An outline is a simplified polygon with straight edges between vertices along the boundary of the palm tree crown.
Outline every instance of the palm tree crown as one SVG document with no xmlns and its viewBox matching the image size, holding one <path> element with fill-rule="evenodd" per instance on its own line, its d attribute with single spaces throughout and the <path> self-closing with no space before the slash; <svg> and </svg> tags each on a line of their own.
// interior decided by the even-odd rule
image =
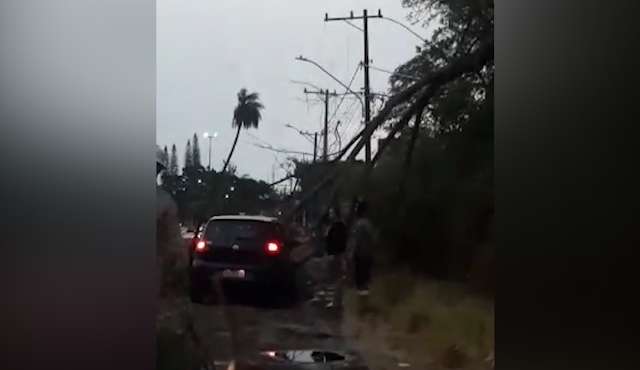
<svg viewBox="0 0 640 370">
<path fill-rule="evenodd" d="M 247 94 L 247 88 L 243 88 L 237 93 L 238 102 L 233 113 L 232 127 L 236 129 L 236 133 L 235 138 L 222 170 L 221 172 L 225 173 L 235 149 L 241 129 L 258 128 L 260 120 L 262 119 L 261 110 L 265 108 L 259 100 L 259 94 L 255 92 Z"/>
<path fill-rule="evenodd" d="M 237 93 L 238 103 L 234 110 L 233 116 L 232 127 L 237 128 L 239 125 L 246 129 L 251 128 L 258 128 L 259 123 L 262 118 L 261 111 L 264 107 L 262 103 L 259 100 L 259 94 L 255 92 L 247 94 L 247 89 L 243 88 Z"/>
</svg>

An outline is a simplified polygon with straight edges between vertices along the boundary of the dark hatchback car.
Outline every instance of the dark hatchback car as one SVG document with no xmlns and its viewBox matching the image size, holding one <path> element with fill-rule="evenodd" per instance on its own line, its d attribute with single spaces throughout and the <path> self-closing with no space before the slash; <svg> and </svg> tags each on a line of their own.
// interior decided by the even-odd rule
<svg viewBox="0 0 640 370">
<path fill-rule="evenodd" d="M 273 298 L 284 297 L 289 298 L 296 294 L 295 267 L 290 258 L 292 243 L 288 241 L 284 226 L 275 219 L 261 216 L 237 216 L 215 216 L 209 220 L 193 242 L 193 249 L 190 266 L 190 294 L 192 302 L 201 303 L 206 295 L 211 295 L 215 298 L 214 277 L 226 282 L 249 283 L 266 289 Z"/>
</svg>

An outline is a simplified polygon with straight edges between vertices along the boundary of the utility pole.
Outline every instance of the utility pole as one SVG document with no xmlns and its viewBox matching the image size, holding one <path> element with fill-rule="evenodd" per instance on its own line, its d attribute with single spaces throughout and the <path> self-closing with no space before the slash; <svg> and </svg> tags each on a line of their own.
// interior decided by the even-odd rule
<svg viewBox="0 0 640 370">
<path fill-rule="evenodd" d="M 305 94 L 320 94 L 324 95 L 325 111 L 324 118 L 323 141 L 323 161 L 326 162 L 328 161 L 328 129 L 329 107 L 329 98 L 330 96 L 334 97 L 340 95 L 335 92 L 330 93 L 328 89 L 322 90 L 312 91 L 305 88 L 304 91 Z M 314 151 L 316 154 L 317 139 L 317 135 L 316 135 L 314 147 Z M 314 159 L 316 155 L 314 154 Z"/>
<path fill-rule="evenodd" d="M 370 61 L 369 57 L 368 28 L 368 20 L 367 11 L 365 8 L 363 11 L 364 47 L 364 88 L 365 110 L 365 124 L 368 124 L 370 121 L 370 98 L 369 75 L 369 65 Z M 371 140 L 367 139 L 365 143 L 365 162 L 368 163 L 371 161 Z"/>
<path fill-rule="evenodd" d="M 364 66 L 363 70 L 364 74 L 364 111 L 365 125 L 368 125 L 370 121 L 370 97 L 369 74 L 369 66 L 370 62 L 369 58 L 368 19 L 371 18 L 383 18 L 380 8 L 377 15 L 368 15 L 366 9 L 363 9 L 363 14 L 359 17 L 354 16 L 353 11 L 350 12 L 350 16 L 348 17 L 329 18 L 328 14 L 325 12 L 325 22 L 332 21 L 347 21 L 357 19 L 363 19 L 364 47 Z M 370 138 L 365 143 L 365 160 L 368 164 L 371 160 L 371 143 Z"/>
<path fill-rule="evenodd" d="M 313 163 L 315 163 L 317 159 L 317 140 L 318 132 L 314 133 L 314 144 L 313 159 Z"/>
<path fill-rule="evenodd" d="M 323 161 L 327 163 L 328 157 L 328 119 L 329 111 L 328 113 L 329 107 L 329 92 L 327 88 L 325 91 L 325 105 L 324 126 L 323 149 Z"/>
</svg>

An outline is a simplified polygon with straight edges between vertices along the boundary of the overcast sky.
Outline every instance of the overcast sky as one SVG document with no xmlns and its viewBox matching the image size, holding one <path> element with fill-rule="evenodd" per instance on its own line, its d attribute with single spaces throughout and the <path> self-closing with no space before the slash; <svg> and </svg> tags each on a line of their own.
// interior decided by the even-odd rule
<svg viewBox="0 0 640 370">
<path fill-rule="evenodd" d="M 314 145 L 284 124 L 291 123 L 306 131 L 321 130 L 324 106 L 313 97 L 303 94 L 303 85 L 295 84 L 290 80 L 306 81 L 341 93 L 344 89 L 312 64 L 295 61 L 295 57 L 301 55 L 316 61 L 343 81 L 348 82 L 363 57 L 363 34 L 344 22 L 323 22 L 325 11 L 331 16 L 347 16 L 352 9 L 357 16 L 365 6 L 371 14 L 381 8 L 382 14 L 409 24 L 406 18 L 408 10 L 401 7 L 401 0 L 268 0 L 157 0 L 157 143 L 162 146 L 176 143 L 181 168 L 184 164 L 184 146 L 194 133 L 198 132 L 203 166 L 208 165 L 208 141 L 202 137 L 202 133 L 218 131 L 219 135 L 213 142 L 212 166 L 218 171 L 231 146 L 235 132 L 230 125 L 238 90 L 243 87 L 258 92 L 265 107 L 259 129 L 242 132 L 232 160 L 237 166 L 239 175 L 246 174 L 266 181 L 283 176 L 285 171 L 273 165 L 285 161 L 287 156 L 256 147 L 253 143 L 267 143 L 275 147 L 312 153 Z M 415 48 L 421 41 L 398 25 L 386 20 L 369 19 L 370 57 L 374 66 L 392 70 L 415 54 Z M 340 132 L 345 143 L 360 125 L 361 107 L 355 99 L 347 98 L 335 117 L 343 122 Z M 385 92 L 388 87 L 388 74 L 371 70 L 370 75 L 372 91 Z M 358 91 L 363 85 L 363 72 L 359 72 L 351 88 Z M 330 99 L 331 114 L 340 99 Z M 423 35 L 427 32 L 416 25 L 413 30 Z M 354 24 L 361 27 L 363 22 L 357 19 Z"/>
</svg>

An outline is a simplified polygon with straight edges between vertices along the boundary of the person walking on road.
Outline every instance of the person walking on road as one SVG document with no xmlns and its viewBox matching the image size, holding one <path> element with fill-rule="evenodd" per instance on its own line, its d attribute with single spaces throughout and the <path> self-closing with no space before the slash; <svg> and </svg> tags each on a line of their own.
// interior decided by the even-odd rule
<svg viewBox="0 0 640 370">
<path fill-rule="evenodd" d="M 330 259 L 330 268 L 329 272 L 331 281 L 335 283 L 335 289 L 332 301 L 327 306 L 328 308 L 341 306 L 342 288 L 342 282 L 344 278 L 345 263 L 344 256 L 346 249 L 348 237 L 347 227 L 341 216 L 340 207 L 335 207 L 331 213 L 331 221 L 326 238 L 326 252 Z"/>
<path fill-rule="evenodd" d="M 354 278 L 358 294 L 362 296 L 369 294 L 369 286 L 371 278 L 371 272 L 373 261 L 373 248 L 377 238 L 375 230 L 371 222 L 368 217 L 369 206 L 365 201 L 361 201 L 356 208 L 356 219 L 351 231 L 348 249 L 349 249 L 349 258 L 353 265 L 354 269 Z"/>
</svg>

